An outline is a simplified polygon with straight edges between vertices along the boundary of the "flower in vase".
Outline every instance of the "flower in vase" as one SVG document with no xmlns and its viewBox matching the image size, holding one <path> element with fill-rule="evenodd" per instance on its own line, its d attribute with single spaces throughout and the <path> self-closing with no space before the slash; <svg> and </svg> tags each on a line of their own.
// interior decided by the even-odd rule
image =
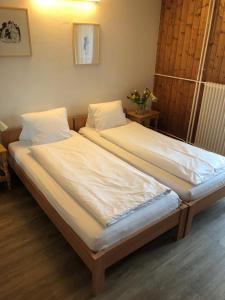
<svg viewBox="0 0 225 300">
<path fill-rule="evenodd" d="M 143 93 L 142 95 L 138 92 L 140 91 L 135 90 L 131 93 L 132 94 L 126 97 L 131 100 L 133 103 L 137 104 L 138 108 L 137 113 L 142 114 L 146 113 L 145 112 L 147 103 L 149 99 L 153 102 L 156 102 L 157 100 L 156 96 L 147 88 L 146 88 Z"/>
</svg>

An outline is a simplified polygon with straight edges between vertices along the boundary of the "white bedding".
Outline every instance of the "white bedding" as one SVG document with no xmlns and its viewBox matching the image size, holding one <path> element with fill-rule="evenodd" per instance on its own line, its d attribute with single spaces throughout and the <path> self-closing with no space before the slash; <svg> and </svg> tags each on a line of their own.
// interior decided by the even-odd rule
<svg viewBox="0 0 225 300">
<path fill-rule="evenodd" d="M 74 199 L 52 178 L 30 154 L 29 147 L 30 145 L 23 142 L 17 142 L 10 144 L 9 149 L 10 152 L 20 166 L 44 195 L 70 227 L 75 231 L 91 250 L 95 251 L 99 251 L 112 245 L 122 239 L 132 234 L 145 226 L 154 222 L 170 213 L 178 208 L 179 202 L 175 194 L 172 193 L 167 196 L 161 198 L 156 201 L 152 201 L 148 206 L 140 209 L 114 225 L 105 228 L 101 225 Z"/>
<path fill-rule="evenodd" d="M 104 226 L 109 226 L 130 214 L 140 207 L 148 205 L 153 199 L 158 198 L 170 193 L 170 189 L 156 181 L 155 179 L 136 169 L 78 134 L 75 134 L 73 137 L 54 143 L 32 146 L 30 149 L 32 155 L 69 194 L 78 201 L 86 209 Z"/>
<path fill-rule="evenodd" d="M 202 184 L 195 186 L 192 184 L 171 174 L 164 170 L 142 159 L 125 150 L 100 136 L 99 132 L 98 132 L 93 128 L 89 128 L 85 127 L 80 129 L 80 133 L 84 136 L 92 141 L 102 147 L 129 163 L 140 170 L 150 175 L 167 186 L 168 186 L 178 194 L 182 200 L 191 201 L 203 198 L 217 190 L 221 188 L 225 185 L 225 172 L 219 174 Z"/>
<path fill-rule="evenodd" d="M 145 127 L 135 122 L 130 122 L 129 124 L 100 131 L 99 132 L 101 136 L 142 159 L 153 164 L 170 173 L 195 185 L 203 183 L 214 176 L 225 171 L 225 157 L 193 146 L 166 136 Z"/>
</svg>

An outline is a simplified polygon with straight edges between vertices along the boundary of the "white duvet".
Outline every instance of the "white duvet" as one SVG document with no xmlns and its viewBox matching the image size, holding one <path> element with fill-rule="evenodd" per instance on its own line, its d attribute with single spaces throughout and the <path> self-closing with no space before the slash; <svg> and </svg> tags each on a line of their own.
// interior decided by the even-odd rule
<svg viewBox="0 0 225 300">
<path fill-rule="evenodd" d="M 153 200 L 172 192 L 167 188 L 152 178 L 139 171 L 93 143 L 78 134 L 70 138 L 56 143 L 54 143 L 29 147 L 32 155 L 68 193 L 82 205 L 98 222 L 104 226 L 108 226 L 116 222 L 127 215 L 133 212 L 138 208 L 148 204 Z"/>
<path fill-rule="evenodd" d="M 225 157 L 193 146 L 177 140 L 173 139 L 149 129 L 135 122 L 131 122 L 126 125 L 102 131 L 99 132 L 102 137 L 119 146 L 133 154 L 165 170 L 170 173 L 195 185 L 201 184 L 213 176 L 225 171 Z"/>
</svg>

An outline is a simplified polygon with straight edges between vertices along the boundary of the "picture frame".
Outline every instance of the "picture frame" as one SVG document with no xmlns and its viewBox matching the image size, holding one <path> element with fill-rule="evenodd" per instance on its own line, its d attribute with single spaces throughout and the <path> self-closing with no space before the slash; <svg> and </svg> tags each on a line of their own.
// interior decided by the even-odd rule
<svg viewBox="0 0 225 300">
<path fill-rule="evenodd" d="M 23 8 L 5 7 L 0 7 L 0 57 L 23 57 L 32 55 L 31 42 L 29 22 L 28 14 L 28 10 Z"/>
<path fill-rule="evenodd" d="M 99 24 L 87 23 L 73 23 L 73 46 L 74 64 L 77 65 L 95 65 L 100 63 L 100 26 Z"/>
</svg>

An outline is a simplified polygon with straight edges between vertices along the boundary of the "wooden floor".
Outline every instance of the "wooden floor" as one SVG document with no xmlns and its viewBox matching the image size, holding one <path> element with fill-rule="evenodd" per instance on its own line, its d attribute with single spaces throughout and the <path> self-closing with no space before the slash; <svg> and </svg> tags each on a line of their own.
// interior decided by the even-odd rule
<svg viewBox="0 0 225 300">
<path fill-rule="evenodd" d="M 121 300 L 132 299 L 171 300 L 180 299 L 184 300 L 188 299 L 195 300 L 200 299 L 225 300 L 225 198 L 196 217 L 191 235 L 178 243 L 171 240 L 172 232 L 168 233 L 126 258 L 109 269 L 106 274 L 106 291 L 94 299 L 101 299 Z M 17 181 L 12 192 L 8 192 L 4 185 L 0 185 L 0 300 L 14 300 L 18 299 L 27 300 L 81 300 L 90 299 L 90 275 L 88 270 L 79 258 L 61 236 L 22 185 Z"/>
</svg>

